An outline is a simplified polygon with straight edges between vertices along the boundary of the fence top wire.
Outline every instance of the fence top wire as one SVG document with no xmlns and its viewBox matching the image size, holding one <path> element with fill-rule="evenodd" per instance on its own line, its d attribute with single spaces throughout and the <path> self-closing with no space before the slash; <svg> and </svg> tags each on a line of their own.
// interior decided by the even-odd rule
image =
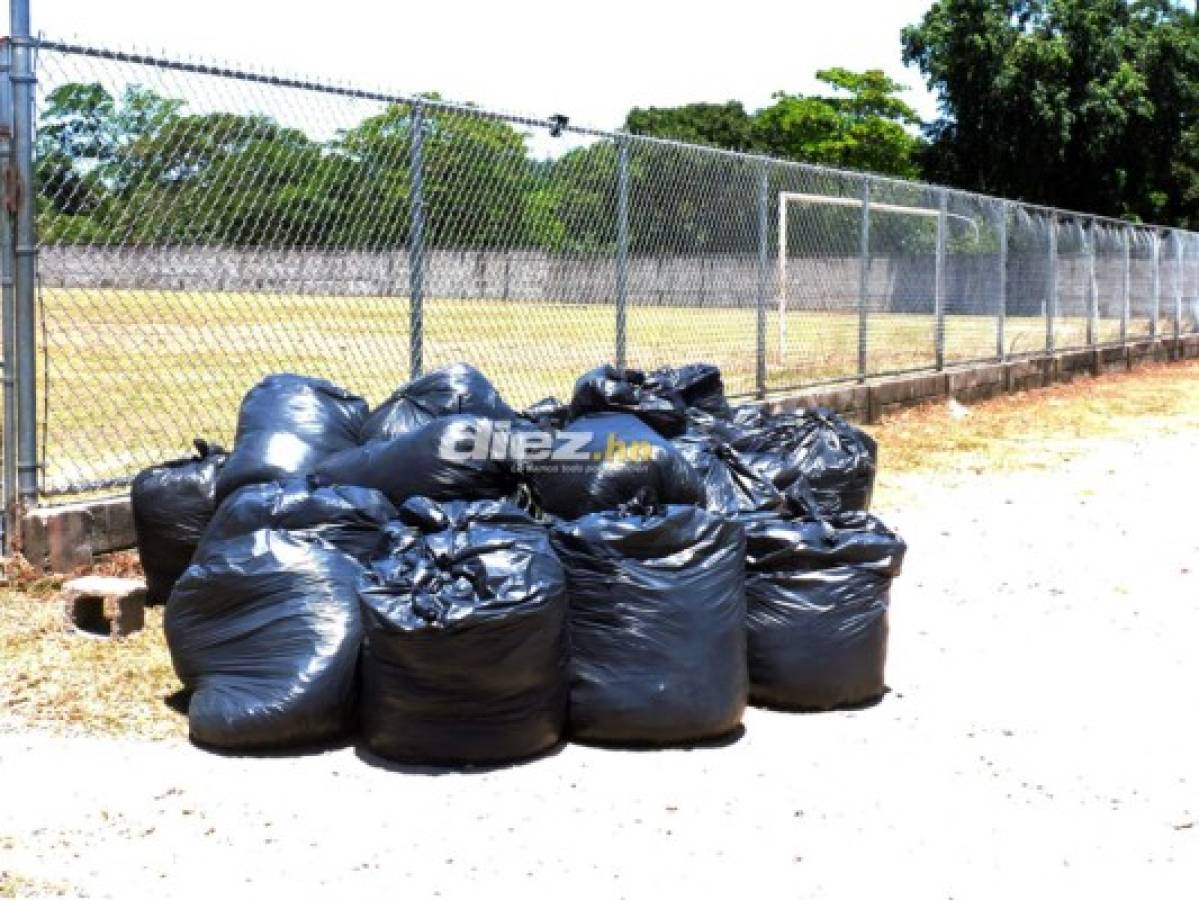
<svg viewBox="0 0 1199 900">
<path fill-rule="evenodd" d="M 542 118 L 530 115 L 491 110 L 471 104 L 320 80 L 299 75 L 282 75 L 240 66 L 232 66 L 211 62 L 179 60 L 137 51 L 126 51 L 40 37 L 27 40 L 36 49 L 175 71 L 384 103 L 417 106 L 533 128 L 634 144 L 668 147 L 797 171 L 833 175 L 904 187 L 926 187 L 954 197 L 1021 206 L 1025 209 L 1061 219 L 1110 224 L 1162 233 L 1192 233 L 1184 230 L 1004 198 L 926 182 L 819 164 L 806 163 L 681 141 L 577 124 L 554 117 Z M 4 38 L 14 42 L 22 39 Z"/>
</svg>

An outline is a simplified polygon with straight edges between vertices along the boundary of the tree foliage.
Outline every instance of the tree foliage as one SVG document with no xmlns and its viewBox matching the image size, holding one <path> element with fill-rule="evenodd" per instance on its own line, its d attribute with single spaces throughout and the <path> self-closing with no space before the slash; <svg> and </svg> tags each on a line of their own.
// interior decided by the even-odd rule
<svg viewBox="0 0 1199 900">
<path fill-rule="evenodd" d="M 1046 204 L 1171 224 L 1192 225 L 1199 222 L 1199 20 L 1191 9 L 1170 0 L 938 0 L 919 23 L 903 30 L 904 60 L 917 65 L 940 98 L 941 115 L 928 129 L 927 176 L 962 187 Z"/>
<path fill-rule="evenodd" d="M 840 67 L 817 72 L 818 79 L 833 90 L 829 94 L 810 96 L 780 92 L 774 95 L 772 104 L 751 114 L 739 102 L 691 104 L 672 108 L 633 109 L 625 120 L 628 132 L 775 156 L 791 160 L 864 170 L 902 177 L 917 176 L 921 140 L 912 130 L 920 121 L 914 110 L 898 96 L 905 88 L 878 69 L 858 73 Z"/>
<path fill-rule="evenodd" d="M 49 94 L 42 110 L 37 148 L 40 230 L 47 242 L 399 248 L 408 244 L 413 190 L 411 159 L 418 120 L 423 134 L 423 205 L 428 246 L 452 248 L 505 247 L 610 254 L 615 246 L 619 147 L 607 138 L 542 161 L 531 156 L 526 134 L 507 122 L 478 112 L 423 103 L 419 120 L 412 104 L 395 104 L 321 142 L 262 115 L 190 111 L 184 103 L 133 85 L 116 98 L 97 83 L 63 85 Z M 757 169 L 752 160 L 679 146 L 650 145 L 634 141 L 628 143 L 629 237 L 634 252 L 755 251 L 758 192 Z M 850 95 L 829 106 L 838 136 L 821 138 L 826 160 L 848 165 L 889 151 L 862 147 L 880 115 L 907 119 L 907 107 L 892 105 L 890 81 L 838 71 L 829 76 Z M 765 130 L 738 103 L 671 110 L 633 111 L 630 124 L 700 142 L 763 151 Z M 781 153 L 805 140 L 785 115 L 768 132 Z M 780 107 L 797 99 L 779 97 Z"/>
</svg>

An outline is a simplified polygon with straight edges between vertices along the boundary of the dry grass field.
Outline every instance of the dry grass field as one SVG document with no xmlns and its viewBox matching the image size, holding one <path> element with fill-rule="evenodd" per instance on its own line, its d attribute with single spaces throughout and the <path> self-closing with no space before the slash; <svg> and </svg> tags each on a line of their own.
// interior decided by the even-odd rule
<svg viewBox="0 0 1199 900">
<path fill-rule="evenodd" d="M 42 294 L 41 404 L 44 408 L 45 486 L 54 494 L 74 485 L 128 476 L 145 465 L 184 453 L 196 435 L 230 442 L 239 401 L 251 384 L 270 372 L 289 371 L 324 376 L 377 402 L 409 377 L 409 300 L 404 297 L 348 297 L 267 294 L 45 289 Z M 426 302 L 424 322 L 424 368 L 467 360 L 483 369 L 513 405 L 522 406 L 549 394 L 566 395 L 578 374 L 612 357 L 616 326 L 614 306 L 431 299 Z M 645 368 L 705 359 L 722 367 L 730 394 L 750 395 L 755 387 L 756 318 L 753 309 L 642 307 L 633 303 L 627 315 L 628 364 Z M 775 390 L 856 375 L 859 324 L 855 314 L 796 311 L 788 313 L 786 353 L 779 357 L 777 312 L 768 318 L 768 386 Z M 868 320 L 868 358 L 871 373 L 928 368 L 934 363 L 935 320 L 930 316 L 878 314 Z M 992 358 L 996 347 L 996 322 L 986 317 L 950 316 L 945 323 L 948 362 Z M 1045 321 L 1034 317 L 1008 320 L 1005 335 L 1010 353 L 1028 353 L 1044 346 Z M 1055 323 L 1058 347 L 1077 346 L 1085 342 L 1085 320 L 1063 318 Z M 1104 342 L 1118 338 L 1119 322 L 1103 319 L 1099 336 Z M 1145 333 L 1148 322 L 1137 321 L 1133 333 Z"/>
</svg>

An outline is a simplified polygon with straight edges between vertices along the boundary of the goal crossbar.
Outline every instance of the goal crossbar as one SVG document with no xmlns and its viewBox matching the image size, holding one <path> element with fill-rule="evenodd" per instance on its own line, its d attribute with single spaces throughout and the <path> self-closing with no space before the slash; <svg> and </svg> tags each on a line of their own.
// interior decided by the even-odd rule
<svg viewBox="0 0 1199 900">
<path fill-rule="evenodd" d="M 779 339 L 778 363 L 782 364 L 785 356 L 786 339 L 787 285 L 786 273 L 787 257 L 787 211 L 789 204 L 793 203 L 839 207 L 862 208 L 866 202 L 862 198 L 833 196 L 794 192 L 778 192 L 778 251 L 777 255 L 778 275 Z M 869 212 L 884 212 L 936 219 L 943 213 L 940 209 L 873 202 L 869 202 Z M 976 241 L 981 237 L 978 223 L 969 216 L 945 211 L 945 218 L 962 221 L 971 227 Z"/>
</svg>

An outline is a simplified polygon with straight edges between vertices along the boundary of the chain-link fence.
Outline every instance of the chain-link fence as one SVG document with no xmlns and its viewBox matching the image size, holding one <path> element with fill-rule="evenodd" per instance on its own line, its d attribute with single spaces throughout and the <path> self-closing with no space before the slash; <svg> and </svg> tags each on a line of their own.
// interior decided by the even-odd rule
<svg viewBox="0 0 1199 900">
<path fill-rule="evenodd" d="M 569 391 L 576 374 L 604 360 L 639 367 L 703 359 L 721 366 L 731 394 L 758 398 L 804 386 L 1189 332 L 1199 328 L 1199 236 L 1043 209 L 942 188 L 595 130 L 439 102 L 44 41 L 36 41 L 35 168 L 38 241 L 38 415 L 43 497 L 63 497 L 122 485 L 142 466 L 182 453 L 196 435 L 229 442 L 242 393 L 267 372 L 289 370 L 321 375 L 378 401 L 413 373 L 463 359 L 485 370 L 514 406 Z"/>
</svg>

